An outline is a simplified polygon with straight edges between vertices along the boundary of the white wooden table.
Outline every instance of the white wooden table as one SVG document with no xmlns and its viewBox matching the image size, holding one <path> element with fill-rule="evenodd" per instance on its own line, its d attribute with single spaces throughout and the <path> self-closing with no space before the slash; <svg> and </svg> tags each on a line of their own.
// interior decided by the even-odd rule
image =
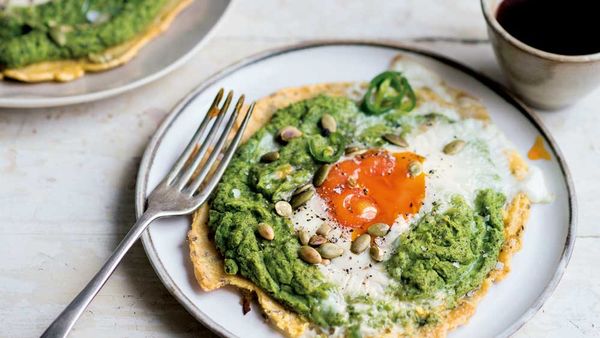
<svg viewBox="0 0 600 338">
<path fill-rule="evenodd" d="M 478 0 L 333 1 L 313 0 L 240 0 L 235 2 L 212 40 L 188 63 L 164 79 L 127 94 L 98 102 L 54 109 L 0 110 L 0 337 L 27 337 L 38 336 L 95 272 L 134 221 L 134 188 L 138 164 L 147 141 L 172 106 L 188 91 L 219 69 L 241 58 L 263 50 L 305 40 L 341 38 L 400 41 L 438 52 L 460 61 L 498 80 L 503 81 L 487 38 Z M 600 336 L 600 184 L 598 173 L 600 166 L 600 90 L 571 107 L 558 112 L 540 114 L 565 154 L 574 178 L 579 205 L 579 227 L 575 251 L 567 271 L 555 293 L 536 316 L 517 333 L 516 337 L 579 337 Z M 189 315 L 165 289 L 153 271 L 140 244 L 136 246 L 75 327 L 73 337 L 116 337 L 211 336 L 210 332 Z"/>
</svg>

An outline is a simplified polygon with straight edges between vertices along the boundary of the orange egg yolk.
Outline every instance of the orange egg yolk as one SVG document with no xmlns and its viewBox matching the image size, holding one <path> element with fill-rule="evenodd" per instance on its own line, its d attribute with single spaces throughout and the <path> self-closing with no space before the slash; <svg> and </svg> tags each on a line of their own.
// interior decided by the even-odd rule
<svg viewBox="0 0 600 338">
<path fill-rule="evenodd" d="M 407 217 L 418 212 L 425 196 L 425 176 L 422 172 L 415 175 L 410 174 L 409 167 L 413 161 L 422 163 L 424 158 L 411 152 L 393 153 L 381 149 L 371 150 L 336 164 L 332 167 L 325 181 L 317 190 L 318 194 L 327 202 L 329 215 L 343 226 L 353 228 L 354 237 L 366 231 L 370 225 L 377 223 L 385 223 L 392 226 L 399 216 Z"/>
</svg>

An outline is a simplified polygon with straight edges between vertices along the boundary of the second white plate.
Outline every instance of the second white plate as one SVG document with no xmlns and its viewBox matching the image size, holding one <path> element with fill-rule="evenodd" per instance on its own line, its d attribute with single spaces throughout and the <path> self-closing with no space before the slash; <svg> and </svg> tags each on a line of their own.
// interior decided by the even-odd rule
<svg viewBox="0 0 600 338">
<path fill-rule="evenodd" d="M 53 82 L 30 84 L 7 80 L 0 80 L 0 107 L 27 108 L 61 106 L 92 101 L 116 95 L 138 87 L 160 78 L 184 63 L 199 49 L 222 17 L 230 4 L 230 0 L 195 0 L 177 16 L 167 31 L 163 33 L 148 43 L 133 60 L 122 66 L 99 73 L 88 73 L 83 77 L 67 83 L 57 83 Z"/>
</svg>

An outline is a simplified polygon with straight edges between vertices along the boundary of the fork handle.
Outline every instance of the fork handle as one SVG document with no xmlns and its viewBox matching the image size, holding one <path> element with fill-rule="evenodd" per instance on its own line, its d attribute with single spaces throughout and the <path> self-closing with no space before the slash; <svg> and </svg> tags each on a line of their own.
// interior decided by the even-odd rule
<svg viewBox="0 0 600 338">
<path fill-rule="evenodd" d="M 45 338 L 66 337 L 78 319 L 96 295 L 101 289 L 129 250 L 151 222 L 160 217 L 160 214 L 149 208 L 144 212 L 101 268 L 85 287 L 60 314 L 40 337 Z"/>
</svg>

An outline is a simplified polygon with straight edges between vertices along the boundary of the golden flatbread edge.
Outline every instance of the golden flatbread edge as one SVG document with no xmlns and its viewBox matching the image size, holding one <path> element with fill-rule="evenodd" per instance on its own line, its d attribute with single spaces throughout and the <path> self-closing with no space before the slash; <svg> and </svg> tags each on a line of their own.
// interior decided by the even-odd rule
<svg viewBox="0 0 600 338">
<path fill-rule="evenodd" d="M 207 223 L 209 206 L 205 203 L 194 215 L 188 237 L 190 256 L 194 269 L 194 274 L 201 289 L 206 292 L 228 285 L 236 286 L 241 289 L 256 293 L 258 301 L 268 321 L 288 337 L 299 337 L 309 328 L 309 322 L 299 315 L 285 308 L 247 279 L 226 274 L 223 268 L 223 260 L 211 239 Z M 504 214 L 504 228 L 505 240 L 499 256 L 499 266 L 489 274 L 479 289 L 470 296 L 462 299 L 459 305 L 447 313 L 438 326 L 421 330 L 410 336 L 427 337 L 445 337 L 450 330 L 466 323 L 475 312 L 478 302 L 483 298 L 493 283 L 502 279 L 509 273 L 511 257 L 520 250 L 523 231 L 529 216 L 531 202 L 524 193 L 518 193 L 508 204 Z M 345 96 L 355 84 L 349 83 L 328 83 L 284 89 L 257 101 L 253 116 L 242 139 L 245 140 L 268 122 L 275 111 L 292 103 L 322 94 L 333 96 Z M 456 105 L 462 116 L 490 120 L 485 108 L 478 100 L 463 92 L 446 87 L 455 102 L 447 102 L 426 88 L 418 91 L 417 95 L 420 100 L 434 100 L 443 105 Z M 511 171 L 517 179 L 523 179 L 527 170 L 527 164 L 516 151 L 507 153 Z M 390 333 L 382 336 L 387 337 L 395 336 Z"/>
<path fill-rule="evenodd" d="M 146 44 L 163 32 L 167 30 L 177 15 L 194 0 L 173 0 L 165 6 L 163 13 L 159 15 L 156 21 L 144 32 L 132 39 L 116 46 L 109 48 L 101 53 L 109 61 L 102 63 L 96 63 L 92 62 L 86 58 L 67 60 L 48 61 L 37 63 L 20 68 L 8 69 L 3 70 L 0 74 L 0 80 L 2 76 L 23 82 L 32 83 L 51 81 L 62 82 L 69 82 L 81 77 L 87 72 L 98 72 L 108 70 L 122 65 L 133 59 Z"/>
</svg>

